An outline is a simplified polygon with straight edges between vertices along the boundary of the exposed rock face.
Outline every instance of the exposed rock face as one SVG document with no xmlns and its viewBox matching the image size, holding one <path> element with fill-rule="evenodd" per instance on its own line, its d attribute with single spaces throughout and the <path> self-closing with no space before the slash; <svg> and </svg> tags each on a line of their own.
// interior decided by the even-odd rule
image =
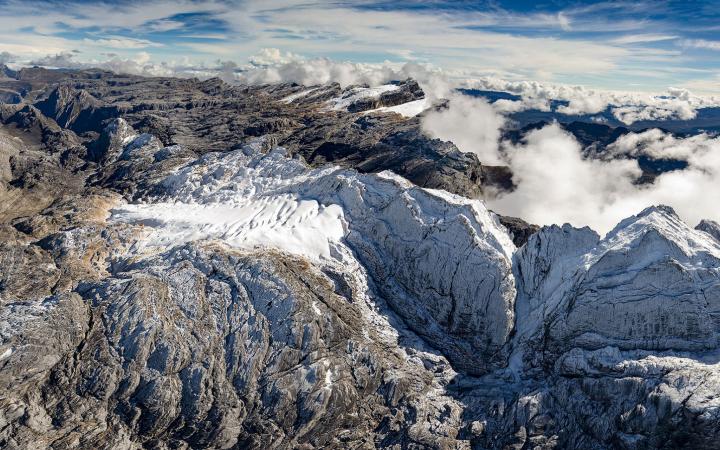
<svg viewBox="0 0 720 450">
<path fill-rule="evenodd" d="M 418 118 L 403 118 L 397 114 L 379 113 L 365 114 L 370 110 L 412 102 L 425 97 L 415 80 L 407 80 L 380 90 L 362 87 L 350 87 L 344 90 L 336 84 L 306 88 L 295 85 L 283 85 L 256 87 L 233 87 L 217 79 L 203 81 L 166 78 L 147 78 L 88 72 L 57 72 L 34 68 L 20 70 L 18 77 L 36 88 L 34 106 L 49 120 L 55 121 L 66 130 L 89 135 L 85 144 L 89 145 L 112 119 L 121 118 L 140 132 L 153 134 L 165 145 L 180 144 L 189 151 L 200 154 L 212 151 L 226 151 L 260 136 L 284 147 L 315 165 L 331 162 L 365 172 L 393 171 L 424 187 L 439 188 L 473 198 L 481 196 L 483 180 L 494 185 L 502 182 L 487 174 L 475 156 L 459 152 L 453 144 L 428 138 L 422 133 Z"/>
<path fill-rule="evenodd" d="M 716 448 L 720 433 L 720 327 L 720 246 L 718 225 L 706 220 L 692 230 L 667 207 L 652 207 L 622 222 L 605 237 L 567 225 L 537 229 L 519 219 L 497 217 L 480 202 L 427 187 L 442 188 L 471 195 L 487 169 L 449 144 L 422 137 L 415 120 L 384 113 L 355 113 L 332 107 L 347 94 L 337 85 L 307 88 L 299 86 L 230 87 L 220 82 L 73 74 L 42 94 L 37 105 L 0 105 L 0 372 L 0 446 L 4 448 L 294 448 L 583 449 Z M 352 90 L 371 109 L 418 97 L 411 82 L 395 88 Z M 41 86 L 58 74 L 38 69 L 17 74 Z M 91 122 L 88 111 L 112 111 L 107 118 Z M 396 167 L 422 187 L 386 170 Z"/>
<path fill-rule="evenodd" d="M 391 107 L 410 102 L 424 98 L 424 93 L 418 84 L 415 80 L 409 79 L 397 84 L 396 89 L 391 90 L 384 92 L 377 96 L 372 96 L 362 97 L 353 101 L 347 106 L 347 110 L 351 112 L 359 112 L 371 110 L 384 107 Z"/>
<path fill-rule="evenodd" d="M 71 129 L 78 133 L 89 131 L 95 131 L 101 128 L 103 121 L 116 116 L 116 110 L 106 106 L 83 89 L 76 90 L 67 85 L 60 85 L 49 93 L 47 97 L 36 102 L 35 106 L 48 117 L 52 118 L 62 127 Z"/>
<path fill-rule="evenodd" d="M 720 313 L 720 244 L 708 235 L 689 228 L 668 207 L 652 207 L 622 222 L 601 241 L 593 231 L 554 227 L 542 231 L 531 238 L 525 248 L 516 255 L 516 274 L 522 274 L 523 295 L 518 297 L 518 310 L 527 311 L 528 320 L 518 321 L 526 324 L 519 330 L 520 337 L 529 337 L 543 354 L 552 359 L 570 345 L 593 350 L 609 345 L 625 350 L 655 350 L 694 351 L 716 349 L 719 343 L 717 318 Z"/>
<path fill-rule="evenodd" d="M 506 227 L 511 236 L 516 247 L 520 247 L 526 243 L 532 235 L 538 231 L 540 227 L 536 225 L 530 224 L 519 218 L 504 216 L 498 216 L 501 224 Z"/>
<path fill-rule="evenodd" d="M 17 72 L 11 69 L 6 65 L 4 64 L 0 64 L 0 78 L 8 78 L 12 79 L 16 78 L 17 74 Z"/>
<path fill-rule="evenodd" d="M 696 230 L 704 231 L 709 234 L 718 241 L 720 242 L 720 224 L 714 221 L 708 220 L 703 220 L 696 226 Z"/>
<path fill-rule="evenodd" d="M 540 411 L 551 411 L 553 427 L 572 431 L 558 434 L 561 448 L 713 448 L 720 428 L 715 396 L 704 397 L 698 392 L 720 381 L 717 365 L 720 247 L 710 235 L 689 228 L 668 207 L 652 207 L 621 223 L 603 239 L 589 229 L 576 229 L 569 226 L 545 228 L 531 237 L 525 246 L 516 253 L 514 267 L 518 288 L 516 311 L 517 331 L 513 344 L 517 366 L 526 374 L 545 372 L 552 375 L 538 393 L 542 400 L 536 407 Z"/>
</svg>

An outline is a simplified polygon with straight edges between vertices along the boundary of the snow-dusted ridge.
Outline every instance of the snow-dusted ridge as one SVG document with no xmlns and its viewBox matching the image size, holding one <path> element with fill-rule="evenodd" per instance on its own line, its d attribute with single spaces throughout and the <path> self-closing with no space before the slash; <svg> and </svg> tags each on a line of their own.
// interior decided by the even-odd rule
<svg viewBox="0 0 720 450">
<path fill-rule="evenodd" d="M 515 248 L 506 231 L 480 201 L 466 199 L 443 192 L 422 189 L 389 172 L 365 175 L 335 167 L 309 169 L 300 161 L 288 158 L 281 147 L 263 155 L 260 142 L 230 153 L 207 155 L 160 181 L 154 190 L 157 194 L 148 203 L 119 205 L 113 211 L 109 222 L 143 224 L 147 238 L 134 247 L 137 254 L 155 254 L 172 246 L 195 240 L 215 239 L 242 249 L 270 247 L 304 257 L 317 264 L 333 266 L 343 272 L 351 264 L 364 266 L 395 311 L 430 340 L 442 344 L 451 359 L 471 372 L 481 372 L 504 364 L 503 347 L 512 328 L 515 290 L 509 261 Z M 348 261 L 348 255 L 355 255 L 357 262 Z"/>
<path fill-rule="evenodd" d="M 534 236 L 514 257 L 514 269 L 518 282 L 518 332 L 516 338 L 516 349 L 529 345 L 534 348 L 542 347 L 554 354 L 562 353 L 572 347 L 593 350 L 607 346 L 614 346 L 624 350 L 673 351 L 711 351 L 720 348 L 720 243 L 711 234 L 690 228 L 668 207 L 655 205 L 623 221 L 602 240 L 592 230 L 567 227 L 547 227 Z"/>
<path fill-rule="evenodd" d="M 359 100 L 369 98 L 377 98 L 385 93 L 399 90 L 400 86 L 393 84 L 389 84 L 372 87 L 356 87 L 349 90 L 341 96 L 328 100 L 328 104 L 331 109 L 336 111 L 343 110 L 347 110 L 348 107 Z"/>
</svg>

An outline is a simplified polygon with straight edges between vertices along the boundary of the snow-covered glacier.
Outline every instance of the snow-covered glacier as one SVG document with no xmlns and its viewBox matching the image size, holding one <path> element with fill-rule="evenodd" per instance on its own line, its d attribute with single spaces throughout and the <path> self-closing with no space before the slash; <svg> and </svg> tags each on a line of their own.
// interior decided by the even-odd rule
<svg viewBox="0 0 720 450">
<path fill-rule="evenodd" d="M 288 158 L 281 147 L 264 154 L 259 142 L 228 154 L 209 154 L 159 181 L 152 197 L 146 203 L 121 205 L 112 211 L 111 221 L 141 224 L 146 228 L 147 238 L 136 247 L 164 248 L 186 242 L 212 238 L 241 249 L 273 248 L 303 257 L 321 266 L 327 265 L 341 272 L 350 264 L 364 266 L 379 293 L 413 329 L 443 351 L 460 368 L 471 373 L 482 373 L 505 364 L 505 345 L 513 326 L 513 304 L 515 289 L 510 263 L 515 247 L 496 217 L 479 202 L 438 191 L 420 189 L 390 172 L 367 176 L 336 167 L 309 169 L 300 161 Z"/>
</svg>

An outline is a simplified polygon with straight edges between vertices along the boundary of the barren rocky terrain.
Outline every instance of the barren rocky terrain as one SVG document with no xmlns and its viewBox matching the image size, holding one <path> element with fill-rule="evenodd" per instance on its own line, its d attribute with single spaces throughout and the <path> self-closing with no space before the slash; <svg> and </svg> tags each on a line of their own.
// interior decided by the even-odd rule
<svg viewBox="0 0 720 450">
<path fill-rule="evenodd" d="M 480 199 L 486 189 L 513 189 L 508 168 L 483 165 L 476 157 L 421 132 L 419 111 L 407 112 L 427 99 L 417 83 L 408 79 L 382 88 L 296 85 L 232 86 L 218 80 L 133 77 L 98 71 L 51 71 L 34 68 L 0 72 L 0 230 L 0 448 L 139 448 L 293 448 L 583 449 L 718 448 L 720 425 L 720 227 L 711 221 L 687 225 L 668 207 L 652 206 L 623 221 L 603 238 L 589 228 L 539 227 L 492 213 Z M 442 101 L 422 108 L 443 108 Z"/>
</svg>

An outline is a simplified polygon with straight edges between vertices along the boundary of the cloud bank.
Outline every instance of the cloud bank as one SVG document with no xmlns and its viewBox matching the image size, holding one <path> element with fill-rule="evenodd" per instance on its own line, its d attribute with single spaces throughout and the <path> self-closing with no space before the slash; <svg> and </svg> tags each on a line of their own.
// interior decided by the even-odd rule
<svg viewBox="0 0 720 450">
<path fill-rule="evenodd" d="M 720 106 L 720 96 L 696 96 L 686 89 L 669 87 L 665 92 L 656 94 L 616 91 L 605 91 L 590 89 L 580 86 L 562 85 L 532 81 L 511 81 L 490 77 L 468 80 L 463 85 L 472 89 L 507 92 L 520 96 L 521 100 L 499 100 L 495 105 L 499 112 L 509 113 L 533 109 L 544 111 L 551 111 L 550 102 L 554 100 L 568 103 L 557 108 L 555 112 L 571 115 L 581 115 L 598 114 L 609 108 L 616 119 L 627 125 L 646 120 L 667 120 L 671 119 L 688 120 L 695 118 L 697 114 L 697 109 Z"/>
<path fill-rule="evenodd" d="M 425 116 L 423 123 L 426 134 L 455 142 L 461 150 L 475 152 L 483 163 L 508 165 L 512 171 L 516 189 L 512 192 L 491 194 L 485 200 L 489 207 L 500 214 L 520 217 L 530 222 L 542 225 L 569 223 L 575 226 L 589 226 L 602 234 L 608 232 L 621 220 L 651 205 L 664 204 L 671 206 L 689 223 L 694 224 L 703 219 L 720 220 L 720 138 L 704 134 L 680 138 L 656 129 L 624 135 L 608 148 L 601 159 L 586 158 L 580 143 L 556 123 L 531 132 L 518 145 L 498 140 L 504 119 L 486 103 L 451 100 L 448 109 Z M 688 168 L 661 174 L 650 184 L 636 184 L 642 172 L 635 158 L 642 155 L 658 159 L 681 159 L 687 161 Z"/>
</svg>

